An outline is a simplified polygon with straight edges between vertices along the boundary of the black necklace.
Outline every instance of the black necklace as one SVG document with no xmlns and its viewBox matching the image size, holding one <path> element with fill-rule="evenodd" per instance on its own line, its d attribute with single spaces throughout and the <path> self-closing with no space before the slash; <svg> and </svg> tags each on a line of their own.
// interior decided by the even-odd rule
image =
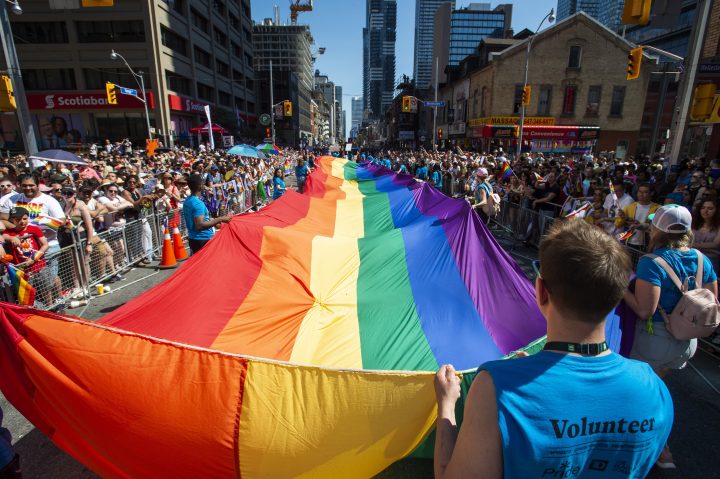
<svg viewBox="0 0 720 479">
<path fill-rule="evenodd" d="M 550 350 L 574 353 L 589 356 L 596 356 L 610 349 L 605 341 L 598 343 L 584 343 L 586 344 L 555 341 L 552 342 L 547 342 L 543 349 L 546 350 Z"/>
</svg>

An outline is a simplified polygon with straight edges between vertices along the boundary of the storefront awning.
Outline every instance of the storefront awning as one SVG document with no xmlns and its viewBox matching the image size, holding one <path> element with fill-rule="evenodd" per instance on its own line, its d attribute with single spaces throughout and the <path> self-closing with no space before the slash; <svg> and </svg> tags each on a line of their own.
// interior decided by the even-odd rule
<svg viewBox="0 0 720 479">
<path fill-rule="evenodd" d="M 580 141 L 597 140 L 600 128 L 595 126 L 546 126 L 532 125 L 523 127 L 523 140 L 553 140 Z M 486 125 L 480 128 L 475 126 L 473 129 L 473 137 L 492 138 L 517 138 L 517 126 L 499 125 Z"/>
</svg>

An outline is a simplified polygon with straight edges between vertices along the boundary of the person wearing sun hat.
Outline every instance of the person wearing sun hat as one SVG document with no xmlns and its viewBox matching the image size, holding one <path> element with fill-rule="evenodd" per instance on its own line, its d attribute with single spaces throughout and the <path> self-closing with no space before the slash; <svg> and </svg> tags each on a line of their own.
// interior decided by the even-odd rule
<svg viewBox="0 0 720 479">
<path fill-rule="evenodd" d="M 647 255 L 640 258 L 637 268 L 634 292 L 627 290 L 624 295 L 624 300 L 639 317 L 635 330 L 635 335 L 630 357 L 648 363 L 660 377 L 664 377 L 672 370 L 682 369 L 694 354 L 697 347 L 697 339 L 683 340 L 675 339 L 667 329 L 661 312 L 661 308 L 669 315 L 678 303 L 682 295 L 671 278 L 653 256 Z M 689 289 L 704 288 L 709 290 L 717 297 L 717 275 L 710 260 L 698 250 L 689 248 L 693 241 L 691 212 L 683 206 L 671 204 L 660 207 L 651 219 L 650 242 L 649 251 L 666 262 L 682 282 L 687 278 Z M 672 455 L 667 445 L 657 462 L 658 467 L 667 469 L 675 467 Z M 696 284 L 695 278 L 698 270 L 699 261 L 702 261 L 703 271 L 701 284 Z"/>
</svg>

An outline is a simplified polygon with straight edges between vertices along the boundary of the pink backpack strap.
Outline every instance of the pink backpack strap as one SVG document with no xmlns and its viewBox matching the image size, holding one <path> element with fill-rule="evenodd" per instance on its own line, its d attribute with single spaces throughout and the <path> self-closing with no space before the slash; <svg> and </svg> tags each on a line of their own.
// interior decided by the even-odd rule
<svg viewBox="0 0 720 479">
<path fill-rule="evenodd" d="M 686 288 L 683 284 L 680 279 L 670 265 L 662 258 L 656 255 L 652 254 L 647 254 L 646 256 L 651 258 L 655 262 L 663 269 L 671 280 L 682 293 L 686 292 Z"/>
<path fill-rule="evenodd" d="M 703 260 L 704 256 L 699 250 L 695 249 L 694 250 L 697 254 L 698 258 L 698 262 L 697 271 L 695 279 L 695 288 L 703 288 L 704 284 L 703 282 L 704 270 L 703 272 L 704 266 L 704 262 Z"/>
</svg>

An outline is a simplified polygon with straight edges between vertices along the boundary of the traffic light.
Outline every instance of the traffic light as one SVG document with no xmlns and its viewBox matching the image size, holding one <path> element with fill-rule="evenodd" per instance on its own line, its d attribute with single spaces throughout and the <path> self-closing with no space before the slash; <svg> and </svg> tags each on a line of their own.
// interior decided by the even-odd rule
<svg viewBox="0 0 720 479">
<path fill-rule="evenodd" d="M 287 101 L 283 101 L 283 115 L 286 117 L 292 117 L 293 113 L 292 112 L 292 103 L 293 102 L 285 100 Z"/>
<path fill-rule="evenodd" d="M 626 80 L 633 80 L 638 78 L 640 73 L 642 58 L 642 54 L 643 50 L 641 46 L 630 50 L 628 57 L 628 63 Z"/>
<path fill-rule="evenodd" d="M 437 132 L 438 134 L 438 139 L 442 139 L 443 137 L 443 130 L 442 128 L 438 128 Z"/>
<path fill-rule="evenodd" d="M 523 87 L 522 98 L 522 106 L 526 107 L 530 105 L 531 99 L 531 86 L 527 85 Z"/>
<path fill-rule="evenodd" d="M 112 7 L 114 2 L 114 0 L 82 0 L 82 7 Z"/>
<path fill-rule="evenodd" d="M 410 112 L 411 108 L 411 97 L 409 96 L 403 96 L 402 99 L 402 111 L 405 112 Z"/>
<path fill-rule="evenodd" d="M 626 24 L 635 24 L 644 25 L 649 22 L 650 13 L 652 5 L 652 0 L 625 0 L 622 17 L 622 22 Z"/>
<path fill-rule="evenodd" d="M 691 119 L 697 121 L 702 121 L 706 120 L 711 116 L 713 109 L 716 90 L 716 85 L 713 83 L 705 83 L 696 86 L 693 99 L 693 103 L 691 111 Z"/>
<path fill-rule="evenodd" d="M 269 128 L 266 128 L 266 138 L 270 138 L 271 136 L 271 128 L 267 127 Z"/>
<path fill-rule="evenodd" d="M 2 74 L 2 81 L 0 81 L 0 111 L 6 112 L 15 111 L 16 109 L 16 103 L 12 83 L 10 77 Z"/>
<path fill-rule="evenodd" d="M 118 105 L 117 94 L 117 87 L 114 83 L 107 82 L 106 85 L 106 91 L 108 104 L 114 105 Z"/>
</svg>

